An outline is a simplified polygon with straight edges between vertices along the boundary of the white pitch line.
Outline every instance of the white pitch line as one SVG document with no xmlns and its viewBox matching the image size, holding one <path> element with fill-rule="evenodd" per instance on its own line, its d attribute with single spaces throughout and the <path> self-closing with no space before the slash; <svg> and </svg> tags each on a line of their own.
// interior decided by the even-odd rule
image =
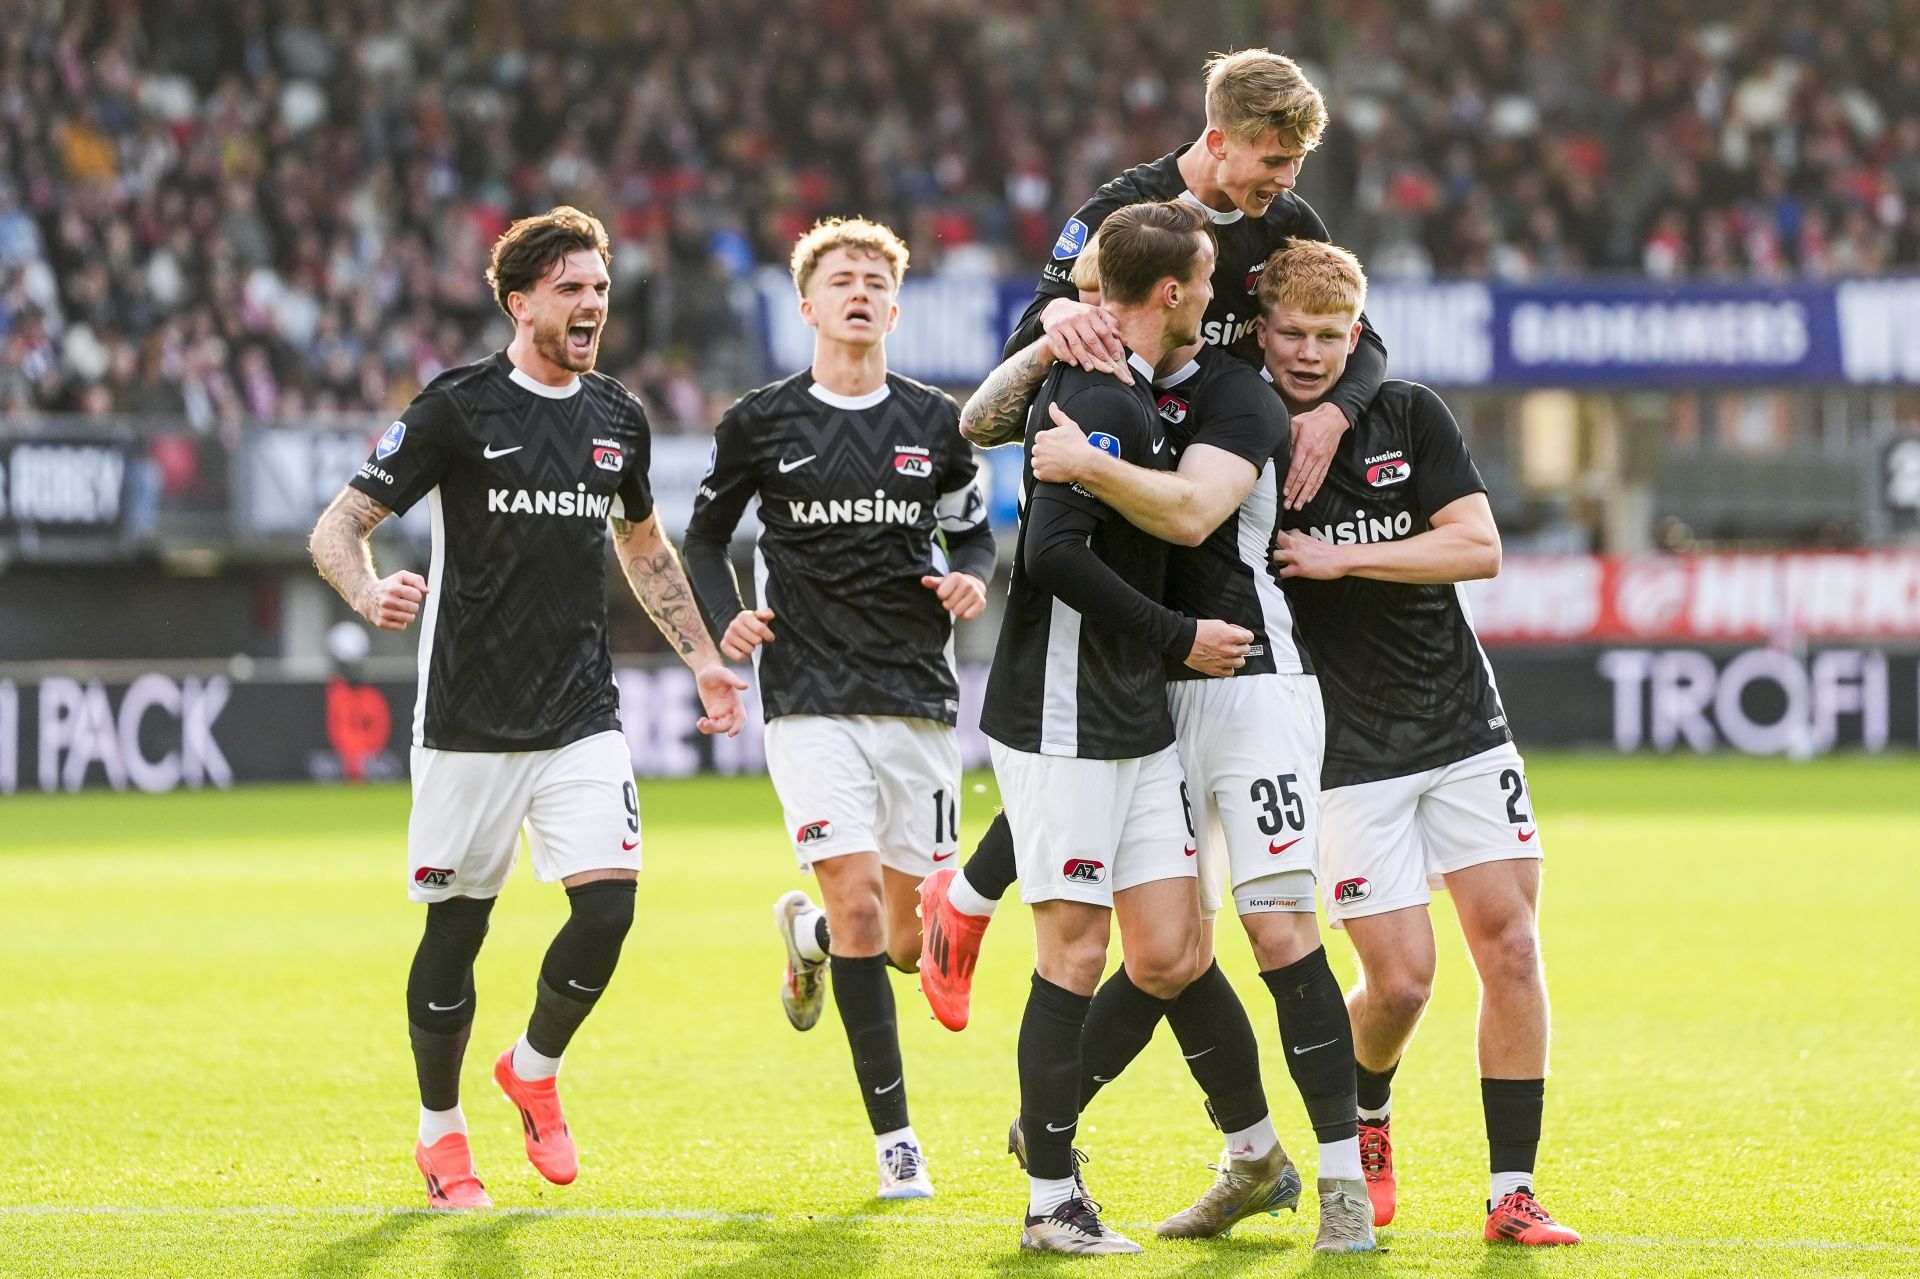
<svg viewBox="0 0 1920 1279">
<path fill-rule="evenodd" d="M 504 1216 L 582 1220 L 637 1221 L 681 1221 L 772 1224 L 784 1221 L 927 1227 L 1008 1226 L 1012 1215 L 931 1215 L 906 1211 L 895 1213 L 757 1213 L 688 1208 L 500 1208 L 488 1213 L 452 1213 L 417 1207 L 391 1208 L 368 1205 L 237 1205 L 200 1207 L 179 1205 L 0 1205 L 0 1217 L 243 1218 L 282 1217 L 325 1217 L 370 1218 L 421 1216 L 457 1220 L 475 1216 Z M 1876 1241 L 1746 1238 L 1669 1238 L 1638 1236 L 1585 1235 L 1585 1243 L 1627 1248 L 1707 1247 L 1920 1255 L 1920 1245 Z M 1388 1228 L 1382 1241 L 1389 1246 L 1397 1238 L 1461 1241 L 1479 1239 L 1476 1232 Z M 1115 1222 L 1125 1228 L 1152 1229 L 1153 1221 Z"/>
</svg>

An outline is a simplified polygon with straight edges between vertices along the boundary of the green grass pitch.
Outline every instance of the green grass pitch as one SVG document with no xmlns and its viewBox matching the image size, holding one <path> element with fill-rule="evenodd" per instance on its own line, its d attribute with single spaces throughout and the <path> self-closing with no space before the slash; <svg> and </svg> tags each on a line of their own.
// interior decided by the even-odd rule
<svg viewBox="0 0 1920 1279">
<path fill-rule="evenodd" d="M 637 923 L 615 984 L 576 1042 L 562 1080 L 584 1170 L 573 1187 L 546 1187 L 523 1160 L 516 1121 L 486 1072 L 523 1025 L 540 954 L 564 913 L 563 895 L 517 871 L 483 954 L 465 1101 L 493 1213 L 431 1216 L 410 1157 L 415 1109 L 401 993 L 421 914 L 403 898 L 404 789 L 260 789 L 241 793 L 0 799 L 0 1276 L 744 1276 L 1261 1275 L 1911 1275 L 1920 1271 L 1920 760 L 1846 759 L 1815 763 L 1541 757 L 1532 778 L 1549 859 L 1543 929 L 1557 1023 L 1539 1189 L 1588 1244 L 1543 1256 L 1480 1242 L 1485 1152 L 1472 1051 L 1473 978 L 1443 903 L 1441 988 L 1396 1086 L 1403 1210 L 1375 1256 L 1315 1260 L 1311 1193 L 1300 1215 L 1246 1224 L 1227 1242 L 1148 1244 L 1144 1257 L 1109 1259 L 1026 1258 L 1015 1247 L 1023 1182 L 1002 1147 L 1017 1095 L 1013 1046 L 1031 958 L 1027 912 L 1013 903 L 988 935 L 970 1031 L 945 1033 L 905 977 L 896 979 L 912 1107 L 940 1193 L 930 1204 L 877 1204 L 871 1147 L 835 1015 L 807 1036 L 788 1029 L 775 998 L 781 960 L 767 907 L 797 876 L 764 779 L 642 784 L 647 856 Z M 1082 1125 L 1094 1193 L 1136 1238 L 1206 1186 L 1215 1137 L 1165 1033 Z M 1224 930 L 1220 951 L 1259 1027 L 1279 1129 L 1311 1175 L 1312 1138 L 1281 1062 L 1271 1007 L 1240 938 Z M 990 790 L 969 787 L 968 847 L 992 811 Z M 1337 937 L 1330 949 L 1345 981 L 1351 953 Z"/>
</svg>

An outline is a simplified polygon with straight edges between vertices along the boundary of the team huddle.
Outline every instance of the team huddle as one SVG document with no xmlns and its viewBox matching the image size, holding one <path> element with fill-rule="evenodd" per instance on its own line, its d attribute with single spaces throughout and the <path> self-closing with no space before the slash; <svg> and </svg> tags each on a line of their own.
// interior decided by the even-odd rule
<svg viewBox="0 0 1920 1279">
<path fill-rule="evenodd" d="M 1291 188 L 1327 122 L 1321 96 L 1286 57 L 1250 49 L 1208 63 L 1206 128 L 1196 142 L 1110 181 L 1068 221 L 1003 361 L 963 407 L 885 363 L 909 250 L 888 228 L 858 218 L 822 221 L 796 243 L 790 262 L 802 317 L 817 333 L 810 368 L 745 395 L 722 416 L 679 557 L 653 512 L 646 415 L 631 393 L 595 369 L 611 259 L 602 225 L 569 207 L 515 223 L 497 243 L 487 277 L 516 334 L 504 352 L 439 376 L 388 429 L 312 535 L 318 568 L 370 623 L 393 630 L 421 621 L 409 832 L 410 892 L 428 914 L 406 989 L 421 1112 L 415 1156 L 434 1208 L 487 1207 L 459 1100 L 478 952 L 525 827 L 537 878 L 565 885 L 571 913 L 543 959 L 525 1033 L 495 1060 L 493 1079 L 520 1112 L 529 1160 L 549 1182 L 572 1182 L 579 1167 L 556 1087 L 563 1053 L 611 979 L 634 911 L 641 815 L 613 688 L 601 570 L 608 523 L 625 578 L 697 680 L 704 733 L 739 733 L 746 685 L 726 663 L 752 661 L 766 722 L 766 760 L 798 865 L 818 878 L 820 902 L 792 891 L 773 907 L 787 963 L 780 999 L 794 1029 L 812 1029 L 831 989 L 873 1133 L 882 1199 L 932 1198 L 929 1155 L 912 1127 L 890 970 L 914 973 L 940 1021 L 966 1027 L 974 972 L 995 907 L 1016 882 L 1035 919 L 1036 962 L 1018 1041 L 1019 1100 L 1007 1144 L 1029 1179 L 1020 1246 L 1069 1254 L 1141 1251 L 1099 1217 L 1075 1143 L 1080 1116 L 1168 1022 L 1225 1146 L 1211 1186 L 1157 1228 L 1162 1237 L 1208 1237 L 1299 1203 L 1304 1186 L 1267 1103 L 1254 1024 L 1215 957 L 1215 917 L 1231 903 L 1274 1004 L 1283 1056 L 1317 1140 L 1318 1252 L 1368 1251 L 1396 1211 L 1390 1083 L 1430 996 L 1435 963 L 1430 891 L 1448 889 L 1481 981 L 1478 1052 L 1489 1147 L 1488 1240 L 1576 1244 L 1533 1195 L 1547 1062 L 1548 1010 L 1536 925 L 1542 853 L 1524 770 L 1458 583 L 1499 571 L 1500 535 L 1458 425 L 1431 389 L 1386 377 L 1387 350 L 1365 319 L 1366 274 Z M 961 781 L 953 623 L 981 615 L 997 552 L 972 445 L 1025 450 L 1012 575 L 981 717 L 1005 808 L 957 869 Z M 430 572 L 376 576 L 366 539 L 381 520 L 426 500 L 434 522 Z M 1315 906 L 1354 943 L 1362 978 L 1343 995 L 1321 940 Z M 728 546 L 753 500 L 759 501 L 752 601 L 737 583 Z M 1124 960 L 1106 977 L 1113 922 Z"/>
</svg>

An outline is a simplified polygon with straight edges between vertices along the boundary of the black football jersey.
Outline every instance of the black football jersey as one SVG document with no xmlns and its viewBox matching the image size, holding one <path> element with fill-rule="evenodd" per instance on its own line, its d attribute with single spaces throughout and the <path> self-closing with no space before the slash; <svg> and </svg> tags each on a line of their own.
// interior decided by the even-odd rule
<svg viewBox="0 0 1920 1279">
<path fill-rule="evenodd" d="M 1194 618 L 1218 618 L 1249 629 L 1254 636 L 1245 664 L 1234 678 L 1269 673 L 1313 673 L 1270 556 L 1281 508 L 1281 483 L 1290 462 L 1291 434 L 1286 406 L 1261 375 L 1224 350 L 1204 347 L 1193 361 L 1154 385 L 1162 425 L 1178 454 L 1195 444 L 1211 445 L 1236 455 L 1259 469 L 1254 486 L 1238 508 L 1197 547 L 1173 546 L 1169 552 L 1165 603 Z M 1208 678 L 1180 661 L 1166 662 L 1168 679 Z"/>
<path fill-rule="evenodd" d="M 651 515 L 649 424 L 638 400 L 614 378 L 590 372 L 557 389 L 535 381 L 499 353 L 435 377 L 389 428 L 349 484 L 400 514 L 424 498 L 430 503 L 432 539 L 428 591 L 420 619 L 419 674 L 413 726 L 414 744 L 437 749 L 502 752 L 552 749 L 619 725 L 618 703 L 607 639 L 604 564 L 610 517 L 639 522 Z"/>
<path fill-rule="evenodd" d="M 764 714 L 886 715 L 956 723 L 959 693 L 951 646 L 953 618 L 920 578 L 956 570 L 990 578 L 994 552 L 977 462 L 958 430 L 958 407 L 947 393 L 894 373 L 870 396 L 850 398 L 827 391 L 806 371 L 748 393 L 728 409 L 716 429 L 712 465 L 698 489 L 685 540 L 690 576 L 710 628 L 720 634 L 743 605 L 726 547 L 749 501 L 758 496 L 761 529 L 753 556 L 758 606 L 772 609 L 775 640 L 754 653 Z"/>
<path fill-rule="evenodd" d="M 1227 348 L 1256 370 L 1263 361 L 1252 329 L 1258 317 L 1257 280 L 1269 257 L 1294 237 L 1329 242 L 1330 236 L 1318 214 L 1294 191 L 1281 192 L 1257 220 L 1238 210 L 1224 213 L 1201 204 L 1189 191 L 1177 165 L 1191 143 L 1151 163 L 1135 166 L 1103 185 L 1067 222 L 1056 240 L 1033 299 L 1004 350 L 1010 356 L 1042 335 L 1040 314 L 1054 298 L 1078 298 L 1071 278 L 1076 259 L 1113 210 L 1136 203 L 1188 199 L 1209 214 L 1218 250 L 1212 281 L 1214 293 L 1205 315 L 1201 335 L 1207 345 Z M 1385 377 L 1385 345 L 1363 316 L 1363 345 L 1350 359 L 1347 370 L 1328 398 L 1341 407 L 1350 422 L 1357 420 Z"/>
<path fill-rule="evenodd" d="M 1313 655 L 1326 709 L 1327 739 L 1321 784 L 1330 787 L 1402 776 L 1455 762 L 1512 740 L 1492 673 L 1459 585 L 1404 584 L 1346 576 L 1329 582 L 1290 578 L 1284 583 L 1301 631 Z M 1420 384 L 1388 379 L 1372 406 L 1340 443 L 1323 486 L 1306 509 L 1285 514 L 1284 526 L 1339 545 L 1406 538 L 1428 530 L 1430 516 L 1463 496 L 1486 491 L 1452 414 L 1437 394 Z"/>
<path fill-rule="evenodd" d="M 1035 505 L 1045 499 L 1092 515 L 1099 521 L 1087 545 L 1134 592 L 1157 605 L 1164 596 L 1167 544 L 1140 530 L 1076 485 L 1039 484 L 1031 472 L 1032 436 L 1053 424 L 1047 407 L 1057 402 L 1097 446 L 1127 462 L 1157 470 L 1171 470 L 1175 453 L 1162 429 L 1151 387 L 1152 368 L 1141 356 L 1131 355 L 1136 381 L 1129 387 L 1111 375 L 1056 364 L 1029 410 L 1018 542 L 1007 603 L 985 694 L 981 727 L 988 736 L 1018 751 L 1059 756 L 1118 759 L 1148 756 L 1173 743 L 1161 647 L 1089 619 L 1034 581 L 1026 566 Z"/>
</svg>

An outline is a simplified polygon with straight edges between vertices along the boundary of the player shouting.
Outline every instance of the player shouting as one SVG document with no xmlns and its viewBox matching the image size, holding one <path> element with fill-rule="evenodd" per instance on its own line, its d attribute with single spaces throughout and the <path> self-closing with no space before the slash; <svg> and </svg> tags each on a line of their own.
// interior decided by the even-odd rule
<svg viewBox="0 0 1920 1279">
<path fill-rule="evenodd" d="M 641 838 L 638 800 L 618 709 L 606 634 L 604 552 L 610 522 L 617 556 L 636 595 L 697 678 L 704 732 L 737 733 L 744 720 L 739 688 L 703 629 L 676 554 L 658 526 L 648 482 L 648 419 L 630 391 L 593 368 L 607 315 L 609 244 L 600 221 L 573 208 L 515 221 L 495 244 L 487 277 L 515 332 L 506 350 L 438 376 L 408 407 L 314 527 L 310 545 L 318 570 L 370 624 L 399 631 L 421 618 L 408 845 L 411 898 L 427 904 L 426 927 L 409 975 L 406 1000 L 421 1107 L 416 1158 L 435 1209 L 490 1206 L 475 1172 L 458 1087 L 476 1002 L 472 967 L 526 826 L 537 878 L 565 885 L 571 912 L 543 959 L 528 1029 L 494 1064 L 494 1079 L 521 1113 L 527 1156 L 545 1179 L 563 1185 L 578 1175 L 576 1148 L 558 1102 L 556 1079 L 565 1049 L 608 985 L 633 916 Z M 433 519 L 428 576 L 404 571 L 376 578 L 367 538 L 381 521 L 426 499 Z"/>
</svg>

